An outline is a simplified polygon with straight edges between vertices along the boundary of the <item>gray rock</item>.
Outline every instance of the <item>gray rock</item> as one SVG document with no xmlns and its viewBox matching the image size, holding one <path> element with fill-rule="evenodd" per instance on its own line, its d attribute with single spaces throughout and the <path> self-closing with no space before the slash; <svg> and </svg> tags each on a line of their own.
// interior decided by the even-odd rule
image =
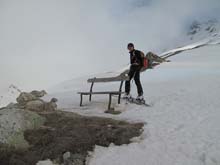
<svg viewBox="0 0 220 165">
<path fill-rule="evenodd" d="M 56 98 L 52 98 L 50 102 L 54 102 L 54 103 L 58 102 L 58 99 Z"/>
<path fill-rule="evenodd" d="M 38 99 L 39 100 L 30 101 L 26 103 L 25 108 L 27 110 L 35 111 L 38 112 L 49 111 L 53 111 L 57 110 L 57 106 L 56 102 L 51 102 L 53 101 L 47 102 L 46 102 L 42 100 Z"/>
<path fill-rule="evenodd" d="M 34 112 L 22 110 L 23 109 L 11 108 L 3 108 L 0 112 L 0 143 L 7 144 L 13 146 L 17 148 L 24 148 L 28 147 L 28 143 L 29 142 L 25 141 L 24 136 L 23 134 L 25 130 L 30 129 L 35 129 L 40 127 L 44 123 L 45 119 L 45 118 L 41 116 Z"/>
<path fill-rule="evenodd" d="M 23 92 L 21 93 L 17 99 L 18 104 L 11 104 L 6 107 L 11 108 L 20 108 L 32 111 L 40 112 L 45 111 L 53 111 L 57 109 L 57 105 L 56 102 L 59 101 L 55 98 L 52 98 L 50 102 L 46 102 L 40 99 L 40 97 L 42 97 L 46 94 L 47 94 L 45 90 L 39 91 L 35 90 L 29 93 L 25 92 Z"/>
<path fill-rule="evenodd" d="M 30 101 L 26 103 L 25 108 L 25 109 L 33 111 L 40 112 L 45 110 L 45 108 L 44 108 L 46 103 L 44 101 L 40 100 L 32 100 L 34 101 Z"/>
<path fill-rule="evenodd" d="M 44 107 L 45 111 L 52 111 L 57 110 L 57 106 L 56 102 L 59 100 L 55 98 L 52 98 L 50 102 L 44 104 L 46 105 Z"/>
<path fill-rule="evenodd" d="M 35 90 L 29 93 L 31 94 L 38 98 L 45 96 L 47 93 L 45 90 L 42 90 L 40 91 Z"/>
<path fill-rule="evenodd" d="M 47 160 L 43 160 L 38 162 L 36 165 L 57 165 L 55 164 L 50 160 L 49 159 Z"/>
<path fill-rule="evenodd" d="M 64 165 L 84 165 L 84 156 L 80 154 L 73 154 L 69 152 L 65 152 L 63 155 L 63 157 Z"/>
<path fill-rule="evenodd" d="M 16 99 L 19 105 L 24 105 L 28 102 L 30 101 L 37 100 L 37 96 L 36 98 L 35 96 L 31 94 L 26 92 L 22 92 L 17 99 Z"/>
<path fill-rule="evenodd" d="M 70 152 L 66 152 L 63 154 L 63 158 L 64 164 L 68 164 L 66 163 L 70 160 L 71 156 L 71 153 Z"/>
</svg>

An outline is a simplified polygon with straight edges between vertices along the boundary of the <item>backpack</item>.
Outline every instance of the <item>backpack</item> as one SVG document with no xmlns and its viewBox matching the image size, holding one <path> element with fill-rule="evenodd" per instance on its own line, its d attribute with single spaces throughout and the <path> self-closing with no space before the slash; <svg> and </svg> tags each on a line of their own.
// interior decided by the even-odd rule
<svg viewBox="0 0 220 165">
<path fill-rule="evenodd" d="M 141 56 L 143 59 L 143 68 L 141 69 L 147 69 L 149 66 L 149 61 L 147 57 L 148 56 L 144 56 L 146 55 L 142 52 L 141 51 Z"/>
</svg>

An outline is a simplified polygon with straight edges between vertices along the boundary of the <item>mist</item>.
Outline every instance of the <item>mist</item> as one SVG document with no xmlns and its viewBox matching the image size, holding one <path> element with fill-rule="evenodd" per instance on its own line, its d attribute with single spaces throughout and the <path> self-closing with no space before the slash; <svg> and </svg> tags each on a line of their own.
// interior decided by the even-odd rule
<svg viewBox="0 0 220 165">
<path fill-rule="evenodd" d="M 24 89 L 34 89 L 47 88 L 63 81 L 85 75 L 114 70 L 116 70 L 129 62 L 128 55 L 126 48 L 128 42 L 133 42 L 137 48 L 145 52 L 152 51 L 159 53 L 174 46 L 185 34 L 190 23 L 195 20 L 219 19 L 220 13 L 220 0 L 159 0 L 95 0 L 91 1 L 81 0 L 22 0 L 18 1 L 14 0 L 0 0 L 0 74 L 1 78 L 0 85 L 0 91 L 11 84 L 14 84 Z"/>
</svg>

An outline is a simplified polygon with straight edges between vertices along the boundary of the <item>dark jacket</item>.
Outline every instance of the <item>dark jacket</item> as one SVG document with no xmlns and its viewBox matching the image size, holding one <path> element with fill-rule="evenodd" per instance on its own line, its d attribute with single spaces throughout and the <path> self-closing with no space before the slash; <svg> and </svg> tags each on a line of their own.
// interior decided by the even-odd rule
<svg viewBox="0 0 220 165">
<path fill-rule="evenodd" d="M 130 63 L 132 64 L 136 63 L 140 66 L 143 66 L 143 60 L 144 60 L 141 54 L 142 52 L 138 50 L 134 50 L 128 53 L 130 53 Z"/>
</svg>

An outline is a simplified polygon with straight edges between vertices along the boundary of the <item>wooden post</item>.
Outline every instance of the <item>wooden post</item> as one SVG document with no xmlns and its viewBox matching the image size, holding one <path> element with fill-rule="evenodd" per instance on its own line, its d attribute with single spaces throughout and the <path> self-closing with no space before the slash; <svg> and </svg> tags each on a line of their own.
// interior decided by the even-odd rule
<svg viewBox="0 0 220 165">
<path fill-rule="evenodd" d="M 110 92 L 109 97 L 108 111 L 109 110 L 111 110 L 111 106 L 112 98 L 112 94 Z"/>
<path fill-rule="evenodd" d="M 94 80 L 91 85 L 90 90 L 89 100 L 91 103 L 92 93 L 91 95 L 93 87 L 95 79 L 94 77 Z"/>
<path fill-rule="evenodd" d="M 119 89 L 119 92 L 122 92 L 122 88 L 123 84 L 124 81 L 121 81 Z M 121 94 L 119 94 L 118 99 L 118 104 L 120 104 Z"/>
<path fill-rule="evenodd" d="M 80 106 L 82 106 L 83 96 L 83 94 L 80 94 Z"/>
</svg>

